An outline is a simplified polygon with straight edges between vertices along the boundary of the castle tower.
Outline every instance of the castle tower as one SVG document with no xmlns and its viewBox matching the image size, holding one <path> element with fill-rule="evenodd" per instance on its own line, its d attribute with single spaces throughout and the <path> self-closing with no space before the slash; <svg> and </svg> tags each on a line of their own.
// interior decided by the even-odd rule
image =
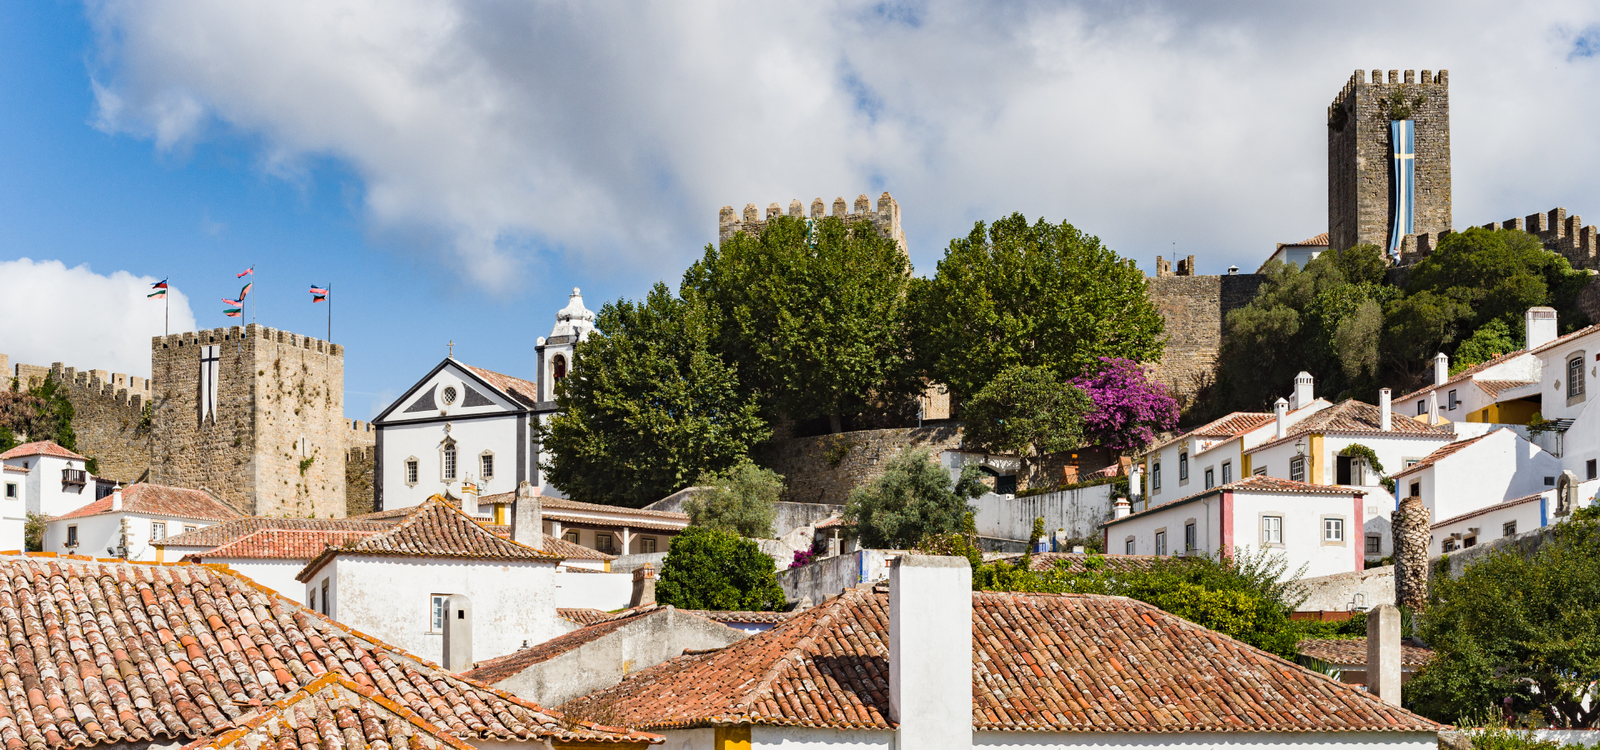
<svg viewBox="0 0 1600 750">
<path fill-rule="evenodd" d="M 346 515 L 345 456 L 351 425 L 343 416 L 343 348 L 328 342 L 252 324 L 156 337 L 152 341 L 152 482 L 207 490 L 242 512 L 255 515 L 337 517 Z"/>
<path fill-rule="evenodd" d="M 787 216 L 819 220 L 828 215 L 838 218 L 848 224 L 861 222 L 870 223 L 884 236 L 895 241 L 903 252 L 907 252 L 907 245 L 901 225 L 901 217 L 897 201 L 886 191 L 880 195 L 875 209 L 866 195 L 862 194 L 854 201 L 854 213 L 847 210 L 847 204 L 842 196 L 835 199 L 831 206 L 831 214 L 827 214 L 824 202 L 819 196 L 811 203 L 808 216 L 799 200 L 792 200 L 787 210 Z M 754 203 L 745 205 L 742 216 L 730 206 L 723 206 L 719 213 L 719 245 L 741 231 L 754 235 L 759 233 L 767 221 L 784 213 L 777 203 L 769 204 L 763 217 Z"/>
<path fill-rule="evenodd" d="M 1381 70 L 1371 70 L 1370 82 L 1365 72 L 1357 70 L 1328 109 L 1329 146 L 1328 189 L 1330 250 L 1339 251 L 1358 244 L 1375 244 L 1398 260 L 1406 235 L 1437 235 L 1451 231 L 1451 174 L 1447 71 L 1421 71 L 1420 80 L 1414 71 L 1389 70 L 1385 82 Z"/>
</svg>

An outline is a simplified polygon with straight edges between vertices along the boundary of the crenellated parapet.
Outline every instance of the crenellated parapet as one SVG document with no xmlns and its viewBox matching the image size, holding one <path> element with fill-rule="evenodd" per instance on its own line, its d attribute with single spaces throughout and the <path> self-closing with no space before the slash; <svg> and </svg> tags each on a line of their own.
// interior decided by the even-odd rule
<svg viewBox="0 0 1600 750">
<path fill-rule="evenodd" d="M 1568 214 L 1566 209 L 1558 207 L 1545 212 L 1483 225 L 1486 229 L 1514 229 L 1527 232 L 1538 237 L 1547 249 L 1565 257 L 1574 268 L 1600 270 L 1600 259 L 1596 256 L 1600 248 L 1600 233 L 1595 225 L 1584 226 L 1580 216 Z"/>
<path fill-rule="evenodd" d="M 241 342 L 250 339 L 260 342 L 271 343 L 339 357 L 343 356 L 343 346 L 312 337 L 251 323 L 241 326 L 220 327 L 211 329 L 152 337 L 152 350 L 175 349 L 187 346 L 222 344 L 228 342 Z"/>
<path fill-rule="evenodd" d="M 904 252 L 907 248 L 898 204 L 889 192 L 883 192 L 877 202 L 876 209 L 865 194 L 859 195 L 854 204 L 854 211 L 850 212 L 843 196 L 836 198 L 831 207 L 831 214 L 820 197 L 811 202 L 809 216 L 799 199 L 792 200 L 787 209 L 787 217 L 817 220 L 832 216 L 848 223 L 870 223 L 884 236 L 894 240 Z M 722 207 L 719 214 L 719 243 L 725 242 L 740 231 L 757 235 L 769 220 L 785 213 L 778 203 L 771 203 L 765 210 L 764 216 L 754 203 L 746 205 L 741 216 L 731 205 Z"/>
</svg>

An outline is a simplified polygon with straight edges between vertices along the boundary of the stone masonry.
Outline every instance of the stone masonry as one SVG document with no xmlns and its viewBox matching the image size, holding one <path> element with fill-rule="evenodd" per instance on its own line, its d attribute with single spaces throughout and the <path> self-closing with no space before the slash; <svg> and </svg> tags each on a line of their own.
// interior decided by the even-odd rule
<svg viewBox="0 0 1600 750">
<path fill-rule="evenodd" d="M 1392 517 L 1395 551 L 1395 604 L 1415 612 L 1425 608 L 1428 596 L 1430 525 L 1430 512 L 1419 497 L 1412 496 L 1404 499 Z"/>
<path fill-rule="evenodd" d="M 1228 312 L 1249 303 L 1265 280 L 1264 276 L 1253 274 L 1231 274 L 1222 276 L 1162 275 L 1147 278 L 1148 295 L 1164 319 L 1167 339 L 1166 347 L 1161 360 L 1154 365 L 1153 379 L 1169 387 L 1182 407 L 1187 407 L 1198 390 L 1206 385 L 1212 377 L 1222 341 L 1225 319 Z M 1185 265 L 1193 271 L 1192 255 Z"/>
<path fill-rule="evenodd" d="M 1451 230 L 1451 169 L 1447 71 L 1421 71 L 1420 81 L 1414 71 L 1389 70 L 1385 83 L 1382 70 L 1371 70 L 1370 82 L 1364 70 L 1355 72 L 1328 109 L 1329 154 L 1328 181 L 1330 250 L 1337 252 L 1359 244 L 1373 244 L 1387 249 L 1393 218 L 1391 199 L 1393 188 L 1392 164 L 1393 154 L 1388 122 L 1408 118 L 1415 122 L 1415 198 L 1414 233 L 1437 236 Z"/>
<path fill-rule="evenodd" d="M 902 229 L 899 206 L 887 191 L 879 197 L 875 212 L 867 195 L 862 194 L 855 200 L 854 213 L 849 213 L 843 196 L 836 198 L 832 205 L 832 216 L 840 218 L 846 223 L 869 222 L 883 235 L 896 241 L 903 252 L 908 249 Z M 752 202 L 744 207 L 742 219 L 730 205 L 722 207 L 719 214 L 719 245 L 741 231 L 757 236 L 767 221 L 783 213 L 777 203 L 769 204 L 763 217 Z M 818 198 L 811 203 L 809 218 L 823 219 L 825 208 L 822 199 Z M 798 218 L 804 217 L 804 208 L 797 199 L 790 202 L 787 215 Z"/>
<path fill-rule="evenodd" d="M 18 363 L 12 370 L 7 355 L 0 354 L 0 371 L 11 375 L 0 379 L 0 391 L 11 390 L 14 381 L 17 390 L 26 391 L 41 384 L 48 379 L 64 385 L 67 397 L 74 409 L 73 427 L 77 437 L 77 452 L 98 461 L 98 475 L 125 483 L 131 482 L 140 477 L 149 465 L 149 430 L 143 419 L 145 407 L 150 401 L 150 382 L 145 378 L 100 370 L 80 371 L 57 362 L 48 367 Z"/>
<path fill-rule="evenodd" d="M 346 514 L 345 462 L 352 426 L 343 416 L 343 347 L 328 342 L 252 324 L 156 337 L 152 340 L 152 375 L 156 384 L 152 439 L 155 462 L 150 481 L 207 490 L 246 514 L 303 517 L 338 517 Z M 220 345 L 221 357 L 216 418 L 202 421 L 200 414 L 200 358 L 203 345 Z"/>
<path fill-rule="evenodd" d="M 859 431 L 775 441 L 763 448 L 758 458 L 759 463 L 785 477 L 786 487 L 782 500 L 795 502 L 843 504 L 851 491 L 882 476 L 890 460 L 904 449 L 925 449 L 931 452 L 931 460 L 937 461 L 943 451 L 960 448 L 961 430 L 958 424 L 947 423 L 939 426 Z"/>
</svg>

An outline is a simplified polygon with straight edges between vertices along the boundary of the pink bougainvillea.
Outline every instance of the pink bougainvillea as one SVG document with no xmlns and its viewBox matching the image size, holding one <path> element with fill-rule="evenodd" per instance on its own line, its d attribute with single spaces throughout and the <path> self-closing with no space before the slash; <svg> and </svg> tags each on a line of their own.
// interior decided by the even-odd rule
<svg viewBox="0 0 1600 750">
<path fill-rule="evenodd" d="M 809 549 L 795 550 L 790 567 L 790 569 L 798 568 L 811 563 L 815 561 L 818 557 L 817 553 Z"/>
<path fill-rule="evenodd" d="M 1093 405 L 1085 420 L 1085 435 L 1091 442 L 1117 450 L 1135 450 L 1147 446 L 1158 432 L 1170 429 L 1177 424 L 1179 411 L 1177 403 L 1161 384 L 1149 381 L 1139 364 L 1129 359 L 1101 357 L 1102 367 L 1098 372 L 1074 378 L 1071 382 L 1089 396 Z"/>
</svg>

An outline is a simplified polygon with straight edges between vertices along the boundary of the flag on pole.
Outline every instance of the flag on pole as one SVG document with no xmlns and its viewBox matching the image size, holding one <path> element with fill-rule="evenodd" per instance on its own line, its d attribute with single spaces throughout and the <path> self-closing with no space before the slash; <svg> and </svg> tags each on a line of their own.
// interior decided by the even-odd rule
<svg viewBox="0 0 1600 750">
<path fill-rule="evenodd" d="M 322 302 L 326 300 L 328 295 L 328 290 L 325 288 L 312 285 L 309 292 L 313 296 L 312 303 Z"/>
<path fill-rule="evenodd" d="M 236 275 L 236 278 L 241 278 L 247 275 L 253 275 L 253 266 L 247 269 L 247 270 Z"/>
<path fill-rule="evenodd" d="M 152 284 L 153 292 L 147 295 L 147 298 L 165 299 L 167 294 L 168 286 L 167 279 Z"/>
<path fill-rule="evenodd" d="M 242 316 L 242 308 L 228 308 L 223 311 L 223 314 L 228 317 L 238 318 Z"/>
<path fill-rule="evenodd" d="M 238 296 L 238 300 L 243 301 L 250 291 L 253 285 L 253 282 L 247 282 L 241 290 L 240 294 Z"/>
<path fill-rule="evenodd" d="M 231 307 L 242 307 L 242 302 L 238 300 L 234 300 L 223 298 L 222 301 L 227 305 Z"/>
</svg>

